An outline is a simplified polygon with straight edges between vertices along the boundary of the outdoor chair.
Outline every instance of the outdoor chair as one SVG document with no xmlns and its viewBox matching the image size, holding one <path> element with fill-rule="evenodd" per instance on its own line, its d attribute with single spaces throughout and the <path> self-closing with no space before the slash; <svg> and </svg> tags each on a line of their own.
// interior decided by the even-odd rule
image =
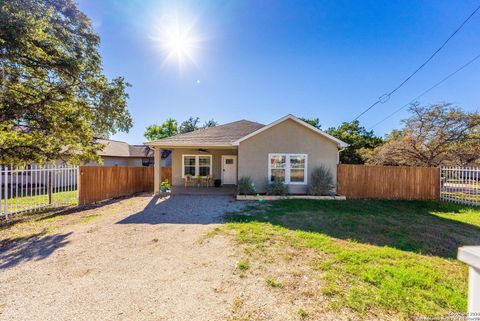
<svg viewBox="0 0 480 321">
<path fill-rule="evenodd" d="M 187 175 L 183 178 L 184 180 L 184 184 L 185 188 L 191 186 L 195 185 L 194 184 L 194 180 L 193 180 L 191 175 Z"/>
<path fill-rule="evenodd" d="M 208 175 L 208 176 L 203 177 L 202 182 L 202 186 L 204 183 L 207 188 L 211 186 L 213 181 L 213 177 L 212 175 Z"/>
</svg>

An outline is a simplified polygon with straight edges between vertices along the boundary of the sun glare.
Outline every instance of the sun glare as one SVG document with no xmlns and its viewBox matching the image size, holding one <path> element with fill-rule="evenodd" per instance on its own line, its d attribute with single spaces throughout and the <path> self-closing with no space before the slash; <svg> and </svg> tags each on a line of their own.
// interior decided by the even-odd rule
<svg viewBox="0 0 480 321">
<path fill-rule="evenodd" d="M 200 44 L 200 40 L 194 29 L 195 25 L 195 21 L 188 22 L 179 18 L 178 16 L 174 16 L 173 18 L 160 20 L 155 27 L 155 35 L 151 37 L 156 44 L 164 54 L 164 63 L 174 61 L 181 67 L 188 62 L 195 63 L 196 54 Z"/>
</svg>

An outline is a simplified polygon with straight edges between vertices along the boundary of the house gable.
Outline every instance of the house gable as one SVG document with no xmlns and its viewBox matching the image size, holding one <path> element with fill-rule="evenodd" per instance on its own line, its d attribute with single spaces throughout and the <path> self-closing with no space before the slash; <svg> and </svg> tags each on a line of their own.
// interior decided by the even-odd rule
<svg viewBox="0 0 480 321">
<path fill-rule="evenodd" d="M 261 133 L 269 130 L 274 127 L 287 121 L 293 121 L 327 139 L 336 143 L 339 148 L 344 148 L 348 146 L 348 144 L 326 133 L 311 125 L 292 115 L 288 115 L 283 117 L 276 121 L 253 132 L 233 142 L 233 145 L 238 145 L 242 142 L 251 138 Z"/>
</svg>

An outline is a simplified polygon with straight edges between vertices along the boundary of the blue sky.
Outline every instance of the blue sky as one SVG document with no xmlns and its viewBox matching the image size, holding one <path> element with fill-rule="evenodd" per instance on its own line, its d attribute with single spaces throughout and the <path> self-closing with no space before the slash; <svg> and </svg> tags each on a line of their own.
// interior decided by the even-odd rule
<svg viewBox="0 0 480 321">
<path fill-rule="evenodd" d="M 319 118 L 324 128 L 337 125 L 344 121 L 349 121 L 383 94 L 391 90 L 421 64 L 460 24 L 478 6 L 478 1 L 410 1 L 406 0 L 398 1 L 219 1 L 79 0 L 80 8 L 92 19 L 95 29 L 101 37 L 101 50 L 105 73 L 110 77 L 122 75 L 131 83 L 129 109 L 134 119 L 134 126 L 129 133 L 120 133 L 111 137 L 133 143 L 145 142 L 143 135 L 146 126 L 164 121 L 169 116 L 181 121 L 191 116 L 198 116 L 203 121 L 213 118 L 220 123 L 243 119 L 269 123 L 289 113 L 302 117 Z M 360 118 L 361 124 L 368 128 L 480 53 L 480 14 L 476 14 L 435 58 L 385 104 L 379 105 Z M 455 103 L 469 112 L 478 110 L 480 98 L 480 59 L 420 99 L 422 105 L 444 101 Z M 173 59 L 166 59 L 168 52 L 159 48 L 158 37 L 173 14 L 185 25 L 192 26 L 191 33 L 197 39 L 191 60 L 187 58 L 181 66 Z M 405 110 L 375 128 L 376 134 L 382 135 L 400 126 L 399 121 L 409 115 Z"/>
</svg>

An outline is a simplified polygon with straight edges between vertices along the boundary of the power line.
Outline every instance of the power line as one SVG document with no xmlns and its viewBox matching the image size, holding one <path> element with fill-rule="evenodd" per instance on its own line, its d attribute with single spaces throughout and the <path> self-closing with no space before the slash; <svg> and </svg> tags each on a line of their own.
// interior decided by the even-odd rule
<svg viewBox="0 0 480 321">
<path fill-rule="evenodd" d="M 406 107 L 409 106 L 423 96 L 440 85 L 459 72 L 480 58 L 480 54 L 479 54 L 456 70 L 438 82 L 428 89 L 423 92 L 419 95 L 414 98 L 408 103 L 397 109 L 386 117 L 380 121 L 371 126 L 369 130 L 371 130 L 378 125 L 393 116 Z"/>
<path fill-rule="evenodd" d="M 354 121 L 361 117 L 363 115 L 375 106 L 380 103 L 384 103 L 390 99 L 391 95 L 399 89 L 407 82 L 426 65 L 431 61 L 436 54 L 442 50 L 445 46 L 463 27 L 480 9 L 480 4 L 462 23 L 442 44 L 428 59 L 424 62 L 411 74 L 396 87 L 391 91 L 381 96 L 371 105 L 363 111 L 357 116 L 355 117 Z"/>
</svg>

